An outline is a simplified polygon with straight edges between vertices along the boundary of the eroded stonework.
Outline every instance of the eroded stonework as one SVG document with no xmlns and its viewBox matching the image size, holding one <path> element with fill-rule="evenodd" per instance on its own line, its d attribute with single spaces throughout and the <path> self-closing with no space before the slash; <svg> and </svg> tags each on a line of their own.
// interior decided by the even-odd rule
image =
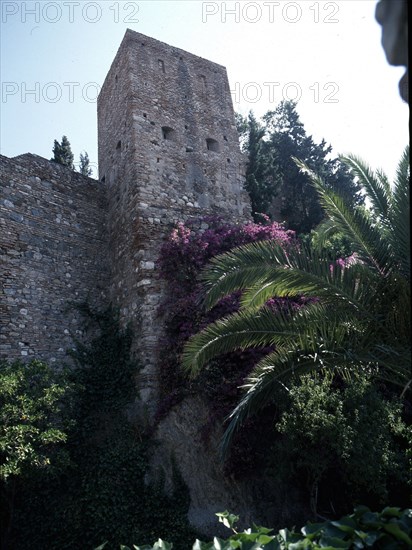
<svg viewBox="0 0 412 550">
<path fill-rule="evenodd" d="M 78 310 L 68 307 L 71 302 L 79 303 L 88 300 L 99 308 L 107 304 L 108 296 L 107 242 L 106 221 L 107 202 L 105 192 L 101 184 L 93 179 L 84 177 L 58 164 L 33 154 L 26 154 L 10 159 L 0 156 L 0 276 L 1 285 L 0 308 L 0 359 L 29 359 L 34 357 L 60 363 L 66 359 L 66 351 L 73 347 L 73 338 L 79 338 L 82 327 L 82 320 Z"/>
<path fill-rule="evenodd" d="M 99 182 L 75 173 L 67 168 L 30 153 L 13 159 L 1 157 L 1 324 L 0 353 L 6 359 L 36 357 L 52 361 L 62 360 L 81 329 L 79 314 L 65 308 L 69 302 L 88 300 L 96 309 L 111 304 L 119 308 L 123 324 L 131 323 L 135 333 L 134 350 L 143 368 L 136 408 L 129 413 L 140 421 L 144 414 L 150 423 L 157 404 L 158 347 L 162 333 L 162 321 L 157 311 L 164 292 L 157 268 L 160 247 L 176 222 L 217 215 L 235 223 L 250 220 L 250 202 L 244 187 L 245 159 L 240 150 L 226 71 L 224 67 L 135 32 L 128 29 L 98 97 Z M 152 463 L 152 476 L 160 468 L 168 474 L 175 456 L 191 495 L 190 521 L 203 532 L 216 529 L 215 512 L 230 506 L 248 519 L 254 509 L 251 485 L 240 485 L 225 478 L 215 449 L 204 450 L 199 434 L 206 417 L 205 404 L 198 400 L 180 403 L 157 427 L 156 436 L 161 450 Z M 207 226 L 199 220 L 199 231 Z"/>
<path fill-rule="evenodd" d="M 135 32 L 128 30 L 113 62 L 98 99 L 99 178 L 108 186 L 109 210 L 109 248 L 111 272 L 110 294 L 112 300 L 120 309 L 122 318 L 132 323 L 138 338 L 136 342 L 144 368 L 143 375 L 147 381 L 141 395 L 150 415 L 156 402 L 156 344 L 161 334 L 161 324 L 156 314 L 162 291 L 161 284 L 156 275 L 156 263 L 160 247 L 172 224 L 193 217 L 217 215 L 233 221 L 246 221 L 250 215 L 250 202 L 244 187 L 245 158 L 240 151 L 226 69 L 219 65 Z"/>
</svg>

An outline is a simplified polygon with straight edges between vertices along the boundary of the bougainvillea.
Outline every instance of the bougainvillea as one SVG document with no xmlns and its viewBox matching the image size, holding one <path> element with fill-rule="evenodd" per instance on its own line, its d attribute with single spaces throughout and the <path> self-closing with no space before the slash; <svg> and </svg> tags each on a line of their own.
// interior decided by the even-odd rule
<svg viewBox="0 0 412 550">
<path fill-rule="evenodd" d="M 167 291 L 160 312 L 165 321 L 165 336 L 161 344 L 160 354 L 161 358 L 160 378 L 161 398 L 157 414 L 158 419 L 162 418 L 172 406 L 176 404 L 186 395 L 200 392 L 210 402 L 214 402 L 210 412 L 208 425 L 204 426 L 203 433 L 206 440 L 212 425 L 217 421 L 221 422 L 230 411 L 239 396 L 239 387 L 255 363 L 267 350 L 251 350 L 228 354 L 211 363 L 196 381 L 189 381 L 180 370 L 180 355 L 184 342 L 193 334 L 211 322 L 237 310 L 239 306 L 239 293 L 225 298 L 211 311 L 206 313 L 202 306 L 202 288 L 197 279 L 199 272 L 213 256 L 228 251 L 234 247 L 256 241 L 273 239 L 287 247 L 296 245 L 294 231 L 285 230 L 281 224 L 267 220 L 265 224 L 248 223 L 244 224 L 229 224 L 218 218 L 209 217 L 177 224 L 162 248 L 158 264 L 160 276 L 167 282 Z M 284 300 L 271 299 L 271 305 L 275 311 L 284 306 Z"/>
</svg>

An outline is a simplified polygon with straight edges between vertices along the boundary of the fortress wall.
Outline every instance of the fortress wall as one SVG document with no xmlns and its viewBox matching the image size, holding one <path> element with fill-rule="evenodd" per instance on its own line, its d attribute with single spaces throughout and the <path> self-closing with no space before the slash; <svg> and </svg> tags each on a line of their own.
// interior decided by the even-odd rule
<svg viewBox="0 0 412 550">
<path fill-rule="evenodd" d="M 108 185 L 111 281 L 110 286 L 111 300 L 119 307 L 123 321 L 131 321 L 136 335 L 136 349 L 143 367 L 144 385 L 140 395 L 152 413 L 156 404 L 157 349 L 162 333 L 162 323 L 156 313 L 164 290 L 156 266 L 161 246 L 175 222 L 203 216 L 219 215 L 230 221 L 246 221 L 250 215 L 250 200 L 243 187 L 245 160 L 240 150 L 226 71 L 222 66 L 128 29 L 112 64 L 98 99 L 99 159 L 100 176 Z"/>
<path fill-rule="evenodd" d="M 35 357 L 54 362 L 65 358 L 66 349 L 73 347 L 73 337 L 80 337 L 81 317 L 76 310 L 66 310 L 70 301 L 81 302 L 88 298 L 93 305 L 98 307 L 106 305 L 108 280 L 107 263 L 107 238 L 105 226 L 106 199 L 104 186 L 91 178 L 84 177 L 60 165 L 35 155 L 27 154 L 10 159 L 0 155 L 0 357 L 8 359 Z"/>
<path fill-rule="evenodd" d="M 224 67 L 149 37 L 127 30 L 98 98 L 99 182 L 86 178 L 50 161 L 30 154 L 10 159 L 1 156 L 0 237 L 1 322 L 0 354 L 8 359 L 35 356 L 58 363 L 80 329 L 80 315 L 74 311 L 66 311 L 67 302 L 88 299 L 94 307 L 103 307 L 110 302 L 119 309 L 123 324 L 130 323 L 135 332 L 134 349 L 143 368 L 139 380 L 140 399 L 127 412 L 137 420 L 152 421 L 158 399 L 158 351 L 164 326 L 157 310 L 165 288 L 158 275 L 157 262 L 161 246 L 175 222 L 216 215 L 228 221 L 242 223 L 251 219 L 250 200 L 244 188 L 245 159 L 240 150 L 226 71 Z M 187 398 L 175 407 L 156 427 L 154 438 L 159 444 L 152 458 L 149 477 L 166 476 L 166 486 L 172 484 L 175 461 L 190 492 L 189 521 L 203 533 L 215 526 L 215 513 L 227 505 L 246 517 L 261 500 L 261 491 L 251 482 L 242 485 L 226 477 L 218 453 L 219 425 L 208 450 L 203 443 L 202 428 L 208 421 L 208 407 L 200 396 Z M 198 222 L 199 231 L 206 228 L 205 223 Z"/>
</svg>

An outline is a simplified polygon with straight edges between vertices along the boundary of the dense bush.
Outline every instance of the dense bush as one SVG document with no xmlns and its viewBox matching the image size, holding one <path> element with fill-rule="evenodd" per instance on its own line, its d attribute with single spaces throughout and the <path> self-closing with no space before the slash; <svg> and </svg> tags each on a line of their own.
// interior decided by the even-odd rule
<svg viewBox="0 0 412 550">
<path fill-rule="evenodd" d="M 307 523 L 299 532 L 294 527 L 292 530 L 282 529 L 274 535 L 273 530 L 254 525 L 254 527 L 242 532 L 236 532 L 235 525 L 238 517 L 226 512 L 218 515 L 220 520 L 235 533 L 226 540 L 215 537 L 212 542 L 203 542 L 198 540 L 191 546 L 192 550 L 230 550 L 234 549 L 245 550 L 306 550 L 363 549 L 372 548 L 378 550 L 403 550 L 412 547 L 412 509 L 401 510 L 393 507 L 387 507 L 380 513 L 371 512 L 366 506 L 356 507 L 354 513 L 343 517 L 338 520 L 327 521 L 320 523 Z M 171 550 L 175 548 L 174 544 L 159 540 L 152 546 L 133 546 L 133 550 Z M 121 550 L 131 550 L 127 547 L 121 546 Z M 103 550 L 104 546 L 95 550 Z"/>
<path fill-rule="evenodd" d="M 57 445 L 66 441 L 68 424 L 62 412 L 62 401 L 71 388 L 64 374 L 54 371 L 45 364 L 39 361 L 33 361 L 27 364 L 16 361 L 11 363 L 5 362 L 0 362 L 0 479 L 7 482 L 10 478 L 28 476 L 34 469 L 53 468 L 62 449 Z"/>
<path fill-rule="evenodd" d="M 64 372 L 57 372 L 41 362 L 34 360 L 27 364 L 18 361 L 10 362 L 0 362 L 0 462 L 1 520 L 2 528 L 1 547 L 7 548 L 13 524 L 13 518 L 16 512 L 15 504 L 24 484 L 34 477 L 52 479 L 70 463 L 69 455 L 64 445 L 72 424 L 68 417 L 67 410 L 73 387 L 68 381 Z M 65 410 L 62 406 L 65 400 Z"/>
<path fill-rule="evenodd" d="M 203 396 L 207 402 L 213 404 L 210 408 L 208 424 L 203 427 L 203 435 L 206 443 L 211 429 L 217 422 L 221 423 L 233 407 L 240 394 L 239 387 L 257 360 L 261 357 L 265 350 L 253 350 L 229 354 L 210 364 L 196 381 L 189 381 L 182 371 L 180 363 L 180 357 L 184 344 L 190 336 L 215 319 L 223 317 L 237 310 L 239 306 L 239 295 L 235 293 L 221 301 L 212 311 L 206 314 L 201 302 L 202 288 L 197 278 L 200 271 L 212 257 L 239 245 L 257 241 L 273 239 L 286 248 L 297 246 L 294 232 L 285 230 L 282 225 L 276 222 L 271 223 L 265 217 L 265 223 L 231 224 L 219 218 L 210 217 L 178 224 L 162 248 L 159 261 L 160 275 L 167 283 L 167 294 L 161 309 L 165 321 L 166 335 L 165 340 L 161 343 L 160 384 L 161 397 L 157 415 L 158 419 L 162 418 L 172 406 L 179 402 L 187 393 L 196 393 Z M 226 469 L 233 475 L 247 475 L 252 469 L 256 471 L 256 454 L 251 455 L 248 442 L 243 438 L 234 448 L 231 459 L 226 465 Z M 273 300 L 272 308 L 282 308 L 287 300 Z M 262 441 L 259 426 L 254 425 L 252 431 L 256 436 L 256 440 Z M 298 306 L 302 300 L 293 300 Z M 199 231 L 199 227 L 207 228 Z"/>
<path fill-rule="evenodd" d="M 78 365 L 72 371 L 70 377 L 76 389 L 70 417 L 75 421 L 67 432 L 65 448 L 70 460 L 53 478 L 45 475 L 30 475 L 16 496 L 11 548 L 18 550 L 40 550 L 92 548 L 106 540 L 108 549 L 116 547 L 119 540 L 129 543 L 135 540 L 146 542 L 168 535 L 179 541 L 183 550 L 194 535 L 188 527 L 186 517 L 189 504 L 187 489 L 176 471 L 174 475 L 174 495 L 165 495 L 161 479 L 156 485 L 147 486 L 145 481 L 150 453 L 157 452 L 150 444 L 150 439 L 143 429 L 130 423 L 127 418 L 127 407 L 135 398 L 135 377 L 140 367 L 130 360 L 131 332 L 120 329 L 116 314 L 111 310 L 96 314 L 87 307 L 82 307 L 90 324 L 91 334 L 97 334 L 89 347 L 79 343 L 73 355 Z"/>
<path fill-rule="evenodd" d="M 310 496 L 313 513 L 332 514 L 336 509 L 339 513 L 352 507 L 353 503 L 366 503 L 375 506 L 394 501 L 404 506 L 410 502 L 412 490 L 411 472 L 408 467 L 406 452 L 411 429 L 402 419 L 402 401 L 395 396 L 383 395 L 367 376 L 360 374 L 345 382 L 336 379 L 307 376 L 291 386 L 283 405 L 283 411 L 276 428 L 284 436 L 274 444 L 272 460 L 274 464 L 273 470 L 284 479 L 294 478 L 305 485 Z"/>
</svg>

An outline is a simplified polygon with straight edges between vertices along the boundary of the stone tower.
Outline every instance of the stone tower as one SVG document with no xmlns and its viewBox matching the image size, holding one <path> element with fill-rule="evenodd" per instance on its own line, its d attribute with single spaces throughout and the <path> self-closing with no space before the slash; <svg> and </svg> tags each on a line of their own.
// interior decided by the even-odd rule
<svg viewBox="0 0 412 550">
<path fill-rule="evenodd" d="M 207 215 L 219 215 L 231 221 L 250 219 L 250 201 L 244 189 L 244 159 L 240 150 L 226 68 L 133 31 L 127 30 L 98 98 L 99 178 L 106 183 L 109 199 L 108 233 L 111 274 L 110 295 L 113 303 L 120 308 L 122 321 L 131 321 L 138 335 L 136 342 L 144 369 L 146 383 L 141 395 L 145 403 L 153 405 L 156 401 L 156 343 L 161 332 L 161 324 L 155 315 L 162 291 L 161 284 L 156 275 L 156 262 L 162 241 L 174 222 Z M 139 326 L 138 319 L 144 320 Z"/>
</svg>

